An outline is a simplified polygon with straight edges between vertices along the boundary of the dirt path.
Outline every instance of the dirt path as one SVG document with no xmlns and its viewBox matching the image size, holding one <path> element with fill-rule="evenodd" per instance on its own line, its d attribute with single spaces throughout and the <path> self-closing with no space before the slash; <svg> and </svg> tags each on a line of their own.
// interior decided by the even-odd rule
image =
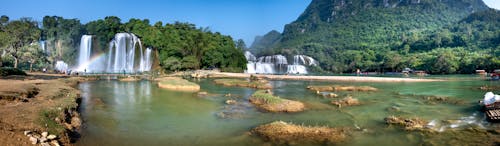
<svg viewBox="0 0 500 146">
<path fill-rule="evenodd" d="M 0 81 L 0 142 L 4 145 L 10 146 L 27 145 L 32 145 L 28 137 L 24 135 L 24 131 L 32 131 L 39 134 L 43 132 L 47 131 L 51 134 L 57 135 L 59 143 L 65 145 L 70 145 L 71 136 L 68 135 L 68 131 L 74 131 L 81 122 L 79 115 L 76 109 L 78 105 L 79 95 L 79 91 L 71 86 L 76 85 L 78 78 L 65 78 L 61 76 L 37 74 L 28 76 L 17 76 L 3 77 Z"/>
</svg>

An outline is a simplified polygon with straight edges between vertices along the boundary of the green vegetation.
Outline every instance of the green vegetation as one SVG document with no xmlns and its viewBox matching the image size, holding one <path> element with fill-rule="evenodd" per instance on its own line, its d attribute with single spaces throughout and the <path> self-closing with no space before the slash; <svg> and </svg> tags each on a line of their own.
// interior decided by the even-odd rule
<svg viewBox="0 0 500 146">
<path fill-rule="evenodd" d="M 27 74 L 23 71 L 19 69 L 8 67 L 0 67 L 0 76 L 16 75 L 25 75 Z"/>
<path fill-rule="evenodd" d="M 273 96 L 271 93 L 267 93 L 267 91 L 265 90 L 258 90 L 251 96 L 251 100 L 262 101 L 264 102 L 260 104 L 278 104 L 284 102 L 284 100 L 277 96 Z"/>
<path fill-rule="evenodd" d="M 55 110 L 56 109 L 52 109 L 50 110 L 44 110 L 39 112 L 39 119 L 38 124 L 42 125 L 42 127 L 45 127 L 49 133 L 63 133 L 65 130 L 65 128 L 60 124 L 55 121 L 56 118 L 63 119 L 63 117 L 59 117 L 59 111 Z"/>
<path fill-rule="evenodd" d="M 245 49 L 245 43 L 241 40 L 235 41 L 229 36 L 222 35 L 218 32 L 212 32 L 207 28 L 198 28 L 193 24 L 176 22 L 172 24 L 163 25 L 161 21 L 151 25 L 148 19 L 141 20 L 137 19 L 130 19 L 127 23 L 122 23 L 120 18 L 113 16 L 83 24 L 77 19 L 67 19 L 57 16 L 45 16 L 42 22 L 43 26 L 40 29 L 37 22 L 27 18 L 22 18 L 19 20 L 9 21 L 8 16 L 2 16 L 0 20 L 0 51 L 4 51 L 8 54 L 1 57 L 0 62 L 5 63 L 0 65 L 18 67 L 18 63 L 21 63 L 21 68 L 33 68 L 37 69 L 46 68 L 50 68 L 57 60 L 62 60 L 70 64 L 75 64 L 80 39 L 83 34 L 94 35 L 93 46 L 95 52 L 106 52 L 109 47 L 109 41 L 111 41 L 116 33 L 127 32 L 136 34 L 142 41 L 144 47 L 150 47 L 155 49 L 158 57 L 161 68 L 167 71 L 175 71 L 210 68 L 219 68 L 223 71 L 236 72 L 243 72 L 246 66 L 246 61 L 242 50 Z M 45 53 L 40 49 L 40 40 L 45 40 L 47 49 Z"/>
<path fill-rule="evenodd" d="M 322 69 L 333 72 L 355 72 L 357 68 L 363 71 L 375 71 L 379 72 L 400 71 L 406 67 L 435 74 L 462 73 L 473 73 L 477 69 L 484 69 L 491 71 L 496 68 L 500 68 L 500 12 L 489 8 L 480 0 L 435 1 L 431 0 L 422 0 L 418 3 L 410 0 L 395 1 L 369 0 L 349 1 L 349 2 L 330 0 L 313 0 L 303 14 L 294 22 L 285 26 L 284 32 L 278 37 L 274 35 L 268 35 L 256 40 L 255 44 L 265 44 L 265 48 L 258 45 L 250 49 L 273 48 L 269 50 L 262 50 L 259 55 L 265 55 L 278 53 L 287 55 L 304 54 L 317 59 Z"/>
<path fill-rule="evenodd" d="M 200 86 L 198 84 L 191 82 L 188 81 L 184 79 L 175 77 L 169 77 L 165 78 L 158 79 L 159 81 L 158 85 L 161 89 L 162 88 L 174 90 L 187 91 L 198 91 L 200 90 Z"/>
<path fill-rule="evenodd" d="M 244 79 L 217 79 L 213 81 L 217 84 L 218 84 L 226 86 L 231 86 L 246 87 L 262 89 L 269 89 L 273 87 L 265 80 L 254 80 L 248 81 Z"/>
</svg>

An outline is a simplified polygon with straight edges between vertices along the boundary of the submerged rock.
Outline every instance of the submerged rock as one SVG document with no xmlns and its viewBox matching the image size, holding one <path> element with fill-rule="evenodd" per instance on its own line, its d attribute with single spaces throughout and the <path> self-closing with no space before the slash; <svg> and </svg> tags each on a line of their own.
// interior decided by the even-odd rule
<svg viewBox="0 0 500 146">
<path fill-rule="evenodd" d="M 349 96 L 345 98 L 344 99 L 332 101 L 331 103 L 338 106 L 338 107 L 347 106 L 351 106 L 360 105 L 360 103 L 358 99 L 353 98 L 350 96 Z"/>
<path fill-rule="evenodd" d="M 305 108 L 304 104 L 302 102 L 285 99 L 279 98 L 281 97 L 274 96 L 271 94 L 263 90 L 258 90 L 260 91 L 257 91 L 250 97 L 249 102 L 257 106 L 258 108 L 263 109 L 267 111 L 274 112 L 299 112 L 304 110 Z"/>
<path fill-rule="evenodd" d="M 266 141 L 271 142 L 275 144 L 288 144 L 286 145 L 295 144 L 305 144 L 303 145 L 312 144 L 323 144 L 329 145 L 341 143 L 347 139 L 350 132 L 347 128 L 333 128 L 322 126 L 323 127 L 315 126 L 317 127 L 295 125 L 281 121 L 278 121 L 267 124 L 261 125 L 251 130 L 251 133 L 256 135 L 262 138 Z"/>
<path fill-rule="evenodd" d="M 415 118 L 406 118 L 391 116 L 384 118 L 384 120 L 387 124 L 392 125 L 396 125 L 403 126 L 405 130 L 424 130 L 424 129 L 428 123 L 427 121 L 421 119 Z"/>
</svg>

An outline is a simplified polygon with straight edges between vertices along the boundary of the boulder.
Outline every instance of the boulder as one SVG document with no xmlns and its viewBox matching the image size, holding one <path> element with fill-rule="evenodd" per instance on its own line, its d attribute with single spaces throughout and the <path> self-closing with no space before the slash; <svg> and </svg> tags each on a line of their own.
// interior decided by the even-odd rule
<svg viewBox="0 0 500 146">
<path fill-rule="evenodd" d="M 38 139 L 34 137 L 30 136 L 29 139 L 29 141 L 33 144 L 37 144 L 38 143 Z"/>
<path fill-rule="evenodd" d="M 52 140 L 56 138 L 57 138 L 57 136 L 52 134 L 50 135 L 49 136 L 48 134 L 47 139 Z"/>
<path fill-rule="evenodd" d="M 42 138 L 46 138 L 48 136 L 48 132 L 42 132 L 41 136 L 42 134 Z"/>
</svg>

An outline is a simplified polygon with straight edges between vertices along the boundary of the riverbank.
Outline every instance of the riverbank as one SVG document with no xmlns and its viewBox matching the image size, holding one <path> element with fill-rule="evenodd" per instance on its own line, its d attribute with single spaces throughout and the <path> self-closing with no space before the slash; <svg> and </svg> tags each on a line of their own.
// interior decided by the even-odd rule
<svg viewBox="0 0 500 146">
<path fill-rule="evenodd" d="M 89 80 L 85 78 L 71 77 L 61 75 L 37 73 L 33 73 L 26 76 L 8 76 L 0 78 L 0 113 L 2 113 L 0 117 L 0 141 L 5 145 L 31 145 L 35 140 L 37 144 L 41 144 L 41 141 L 54 144 L 56 140 L 58 144 L 65 145 L 70 145 L 78 136 L 79 130 L 82 123 L 78 110 L 79 104 L 81 100 L 79 91 L 74 88 L 80 81 Z M 55 140 L 47 140 L 39 135 L 45 132 L 56 136 Z"/>
<path fill-rule="evenodd" d="M 318 76 L 296 75 L 274 75 L 258 74 L 236 73 L 231 73 L 215 71 L 199 70 L 195 74 L 201 74 L 208 77 L 213 78 L 250 78 L 251 76 L 255 76 L 258 78 L 262 78 L 270 80 L 294 80 L 317 81 L 333 81 L 356 82 L 432 82 L 443 81 L 445 80 L 435 79 L 409 78 L 384 77 L 377 77 L 355 76 Z"/>
</svg>

